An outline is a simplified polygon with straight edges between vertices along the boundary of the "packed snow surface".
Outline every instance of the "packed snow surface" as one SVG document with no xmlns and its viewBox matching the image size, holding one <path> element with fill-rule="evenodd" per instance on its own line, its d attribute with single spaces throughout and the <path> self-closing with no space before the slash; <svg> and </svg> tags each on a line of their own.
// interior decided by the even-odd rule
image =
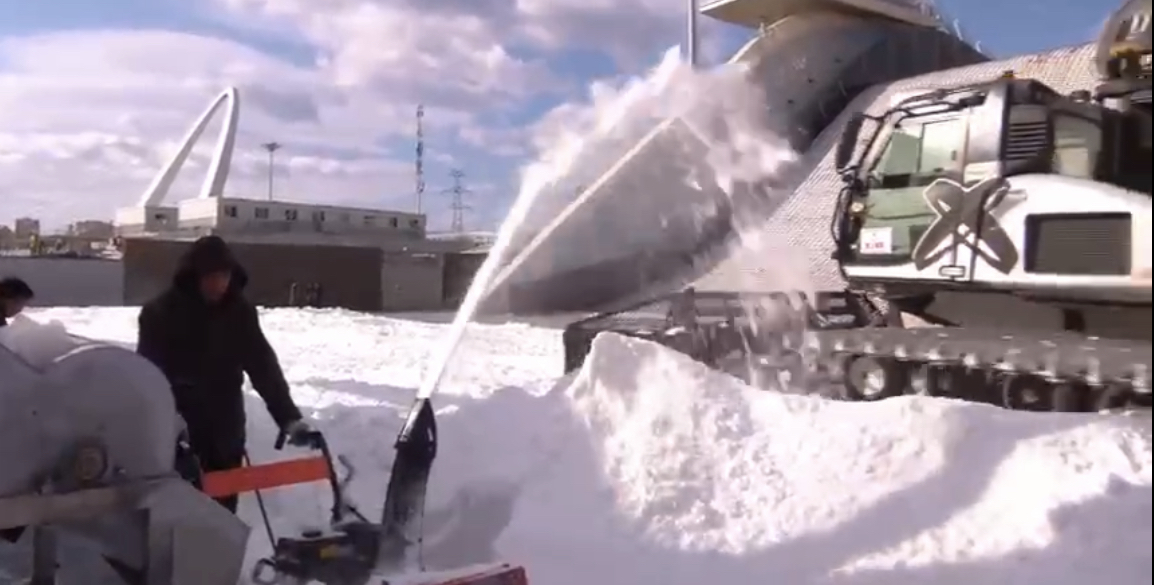
<svg viewBox="0 0 1154 585">
<path fill-rule="evenodd" d="M 1024 413 L 916 396 L 863 405 L 758 391 L 654 344 L 602 334 L 581 372 L 561 379 L 561 330 L 520 324 L 473 325 L 441 392 L 435 396 L 442 442 L 432 481 L 424 558 L 431 571 L 498 560 L 524 564 L 534 585 L 742 584 L 919 585 L 1032 585 L 1139 584 L 1151 582 L 1151 423 L 1148 417 Z M 374 516 L 383 499 L 393 440 L 416 390 L 427 354 L 439 341 L 447 325 L 328 310 L 264 310 L 262 321 L 298 398 L 338 451 L 349 456 L 359 472 L 351 496 Z M 129 344 L 135 340 L 135 309 L 55 309 L 34 311 L 33 319 L 60 322 L 75 334 Z M 266 493 L 278 532 L 322 524 L 327 504 L 322 485 Z M 250 450 L 255 460 L 272 460 L 273 425 L 255 397 L 250 404 Z M 250 558 L 269 552 L 254 500 L 242 502 L 242 516 L 254 524 Z"/>
</svg>

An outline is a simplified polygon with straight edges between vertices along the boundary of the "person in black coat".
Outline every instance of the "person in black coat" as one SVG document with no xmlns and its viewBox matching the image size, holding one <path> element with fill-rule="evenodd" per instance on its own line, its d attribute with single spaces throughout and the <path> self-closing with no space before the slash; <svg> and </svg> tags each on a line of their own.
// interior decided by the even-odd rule
<svg viewBox="0 0 1154 585">
<path fill-rule="evenodd" d="M 7 320 L 19 314 L 34 297 L 33 289 L 21 278 L 11 277 L 0 279 L 0 326 L 7 325 Z"/>
<path fill-rule="evenodd" d="M 249 278 L 225 242 L 216 235 L 197 239 L 180 261 L 169 288 L 140 310 L 137 352 L 151 361 L 165 374 L 171 386 L 177 409 L 186 422 L 191 448 L 205 472 L 238 468 L 244 463 L 246 418 L 242 385 L 246 373 L 276 423 L 288 436 L 290 444 L 306 446 L 311 432 L 294 402 L 275 353 L 262 332 L 257 310 L 242 294 Z M 237 507 L 237 496 L 216 500 L 234 513 Z"/>
</svg>

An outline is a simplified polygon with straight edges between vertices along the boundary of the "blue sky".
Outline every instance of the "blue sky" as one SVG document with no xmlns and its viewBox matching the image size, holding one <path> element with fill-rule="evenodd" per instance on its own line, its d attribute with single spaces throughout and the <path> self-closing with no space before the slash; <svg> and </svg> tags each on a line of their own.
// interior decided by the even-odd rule
<svg viewBox="0 0 1154 585">
<path fill-rule="evenodd" d="M 470 223 L 486 228 L 500 217 L 517 186 L 517 170 L 530 161 L 576 108 L 562 105 L 586 99 L 592 81 L 641 73 L 681 37 L 681 0 L 107 0 L 0 0 L 0 198 L 0 223 L 21 215 L 37 215 L 56 225 L 84 217 L 110 217 L 114 208 L 132 204 L 189 122 L 226 83 L 242 89 L 242 137 L 230 189 L 239 196 L 263 194 L 264 159 L 256 145 L 271 138 L 286 143 L 279 170 L 284 197 L 396 208 L 412 207 L 413 107 L 419 102 L 427 104 L 427 208 L 434 226 L 448 223 L 448 170 L 461 167 L 472 190 Z M 943 0 L 938 6 L 960 22 L 967 36 L 998 57 L 1087 41 L 1116 3 L 1104 0 Z M 709 50 L 716 57 L 739 45 L 748 32 L 711 25 Z M 192 168 L 175 196 L 191 196 L 199 179 Z"/>
</svg>

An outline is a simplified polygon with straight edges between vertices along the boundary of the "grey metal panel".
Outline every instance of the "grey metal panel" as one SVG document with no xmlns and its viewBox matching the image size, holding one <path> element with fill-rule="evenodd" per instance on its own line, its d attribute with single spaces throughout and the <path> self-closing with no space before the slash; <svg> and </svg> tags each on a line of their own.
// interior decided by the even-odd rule
<svg viewBox="0 0 1154 585">
<path fill-rule="evenodd" d="M 862 16 L 884 17 L 924 26 L 934 26 L 940 20 L 932 7 L 918 1 L 891 0 L 714 0 L 703 3 L 700 9 L 703 14 L 728 23 L 752 28 L 756 28 L 763 23 L 776 21 L 784 14 L 795 14 L 806 11 L 834 11 Z"/>
<path fill-rule="evenodd" d="M 487 253 L 461 253 L 455 252 L 444 255 L 443 286 L 442 300 L 445 308 L 457 308 L 463 300 L 476 274 L 487 257 Z"/>
<path fill-rule="evenodd" d="M 322 305 L 365 311 L 380 311 L 380 269 L 383 252 L 380 248 L 367 246 L 337 246 L 236 242 L 230 240 L 230 246 L 250 276 L 246 295 L 252 302 L 264 306 L 288 306 L 292 283 L 306 284 L 316 283 L 322 286 Z M 152 238 L 128 238 L 124 246 L 124 275 L 125 304 L 134 305 L 143 303 L 167 287 L 180 257 L 192 243 L 187 241 Z"/>
<path fill-rule="evenodd" d="M 943 87 L 976 83 L 996 77 L 1005 71 L 1012 70 L 1020 77 L 1037 79 L 1061 92 L 1094 88 L 1097 79 L 1093 64 L 1094 45 L 1086 44 L 926 74 L 873 88 L 860 97 L 817 138 L 804 163 L 811 169 L 807 176 L 766 223 L 765 231 L 770 239 L 789 249 L 789 253 L 808 264 L 810 276 L 807 285 L 820 290 L 835 290 L 845 286 L 836 264 L 830 257 L 833 248 L 829 227 L 830 216 L 841 183 L 833 167 L 833 152 L 843 127 L 851 114 L 860 111 L 876 114 L 885 110 L 895 96 Z M 770 290 L 782 288 L 782 284 L 775 274 L 774 264 L 781 256 L 747 254 L 723 262 L 695 284 L 702 290 Z"/>
<path fill-rule="evenodd" d="M 403 311 L 436 310 L 443 307 L 443 296 L 444 260 L 441 254 L 393 252 L 384 254 L 380 270 L 381 311 Z"/>
<path fill-rule="evenodd" d="M 118 261 L 106 259 L 89 259 L 58 257 L 28 257 L 0 256 L 0 277 L 17 276 L 27 281 L 36 294 L 33 304 L 37 306 L 118 306 L 123 302 L 123 265 Z"/>
</svg>

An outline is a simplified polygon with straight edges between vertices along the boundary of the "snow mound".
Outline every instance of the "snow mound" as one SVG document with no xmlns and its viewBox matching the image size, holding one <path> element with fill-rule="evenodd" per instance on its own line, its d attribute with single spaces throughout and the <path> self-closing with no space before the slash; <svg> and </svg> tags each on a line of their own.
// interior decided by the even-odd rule
<svg viewBox="0 0 1154 585">
<path fill-rule="evenodd" d="M 458 372 L 434 399 L 442 442 L 431 480 L 423 558 L 430 572 L 503 561 L 525 565 L 533 585 L 698 585 L 702 583 L 818 585 L 1082 585 L 1092 583 L 1151 583 L 1151 419 L 1022 413 L 938 399 L 908 398 L 869 404 L 833 402 L 814 397 L 758 391 L 658 345 L 608 334 L 598 337 L 582 371 L 559 380 L 561 331 L 512 324 L 475 327 L 457 359 Z M 371 518 L 378 515 L 393 457 L 392 442 L 412 401 L 428 351 L 443 339 L 444 325 L 376 316 L 288 309 L 263 311 L 262 321 L 306 414 L 326 433 L 335 452 L 349 457 L 358 471 L 349 494 Z M 135 338 L 135 309 L 62 309 L 38 310 L 30 316 L 44 322 L 59 320 L 74 334 L 128 347 Z M 326 521 L 327 486 L 317 483 L 264 493 L 274 528 L 281 535 Z M 275 429 L 257 397 L 249 392 L 249 452 L 257 463 L 303 454 L 272 450 Z M 247 553 L 249 564 L 269 552 L 256 500 L 246 495 L 239 512 L 254 528 Z"/>
<path fill-rule="evenodd" d="M 505 425 L 487 427 L 489 441 L 471 451 L 490 450 L 491 466 L 511 471 L 510 458 L 524 466 L 509 476 L 516 492 L 510 521 L 495 548 L 507 560 L 526 564 L 533 582 L 551 585 L 657 583 L 695 585 L 706 582 L 865 585 L 1008 583 L 1149 583 L 1151 572 L 1151 435 L 1149 419 L 1012 412 L 982 405 L 914 397 L 864 405 L 759 391 L 656 344 L 603 333 L 579 374 L 543 396 L 494 396 L 490 402 L 522 403 L 505 411 Z M 468 408 L 441 427 L 473 426 Z"/>
<path fill-rule="evenodd" d="M 63 324 L 57 320 L 43 323 L 18 315 L 6 327 L 0 327 L 0 344 L 36 369 L 44 369 L 62 356 L 86 342 L 70 335 Z"/>
</svg>

